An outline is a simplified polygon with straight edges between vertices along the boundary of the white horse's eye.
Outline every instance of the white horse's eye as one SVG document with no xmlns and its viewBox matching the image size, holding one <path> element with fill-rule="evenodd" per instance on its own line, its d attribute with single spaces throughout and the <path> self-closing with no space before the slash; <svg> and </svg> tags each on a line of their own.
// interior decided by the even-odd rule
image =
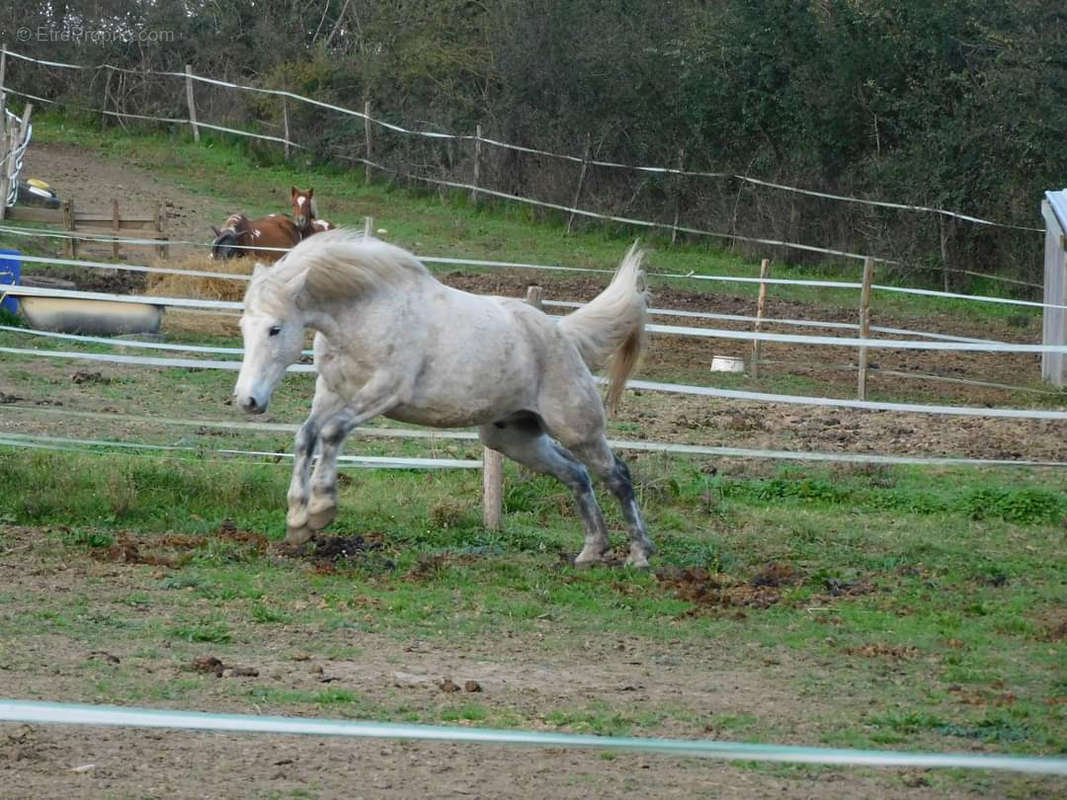
<svg viewBox="0 0 1067 800">
<path fill-rule="evenodd" d="M 270 336 L 274 336 L 278 335 L 281 331 L 281 325 L 275 325 L 270 327 L 268 332 Z"/>
</svg>

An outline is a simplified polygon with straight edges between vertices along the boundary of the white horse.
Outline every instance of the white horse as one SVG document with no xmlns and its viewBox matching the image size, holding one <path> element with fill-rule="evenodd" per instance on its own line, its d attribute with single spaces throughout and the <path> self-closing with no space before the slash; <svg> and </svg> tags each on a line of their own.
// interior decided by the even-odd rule
<svg viewBox="0 0 1067 800">
<path fill-rule="evenodd" d="M 306 327 L 315 330 L 314 351 L 318 375 L 311 413 L 296 435 L 293 475 L 289 490 L 286 543 L 301 544 L 332 521 L 336 514 L 336 459 L 343 441 L 355 427 L 379 415 L 432 427 L 479 426 L 481 442 L 535 471 L 555 476 L 573 491 L 585 528 L 584 547 L 574 561 L 578 566 L 606 560 L 611 548 L 604 521 L 592 489 L 589 471 L 605 482 L 620 503 L 631 535 L 628 564 L 645 568 L 653 549 L 636 502 L 629 470 L 605 441 L 605 410 L 590 370 L 610 364 L 609 405 L 618 399 L 642 349 L 647 300 L 641 250 L 632 247 L 607 289 L 587 305 L 558 321 L 520 300 L 474 295 L 442 285 L 410 252 L 339 228 L 303 240 L 271 269 L 257 268 L 247 291 L 241 323 L 245 354 L 234 392 L 236 404 L 248 413 L 262 413 L 289 365 L 300 357 Z"/>
</svg>

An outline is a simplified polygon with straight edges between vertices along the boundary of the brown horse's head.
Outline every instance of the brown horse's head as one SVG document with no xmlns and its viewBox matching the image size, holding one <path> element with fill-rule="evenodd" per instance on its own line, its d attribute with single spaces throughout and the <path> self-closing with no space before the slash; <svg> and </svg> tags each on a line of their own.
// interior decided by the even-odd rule
<svg viewBox="0 0 1067 800">
<path fill-rule="evenodd" d="M 317 210 L 313 195 L 313 188 L 303 191 L 291 186 L 292 218 L 298 229 L 303 233 L 312 232 L 313 222 L 317 215 Z"/>
<path fill-rule="evenodd" d="M 211 226 L 216 236 L 212 244 L 212 259 L 225 260 L 246 255 L 243 247 L 247 247 L 250 243 L 251 226 L 248 219 L 242 214 L 233 214 L 226 221 L 222 229 Z"/>
</svg>

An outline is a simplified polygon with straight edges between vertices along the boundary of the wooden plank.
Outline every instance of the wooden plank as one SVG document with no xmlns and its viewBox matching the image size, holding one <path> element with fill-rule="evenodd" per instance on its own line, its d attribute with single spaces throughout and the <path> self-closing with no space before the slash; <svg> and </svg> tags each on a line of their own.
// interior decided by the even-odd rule
<svg viewBox="0 0 1067 800">
<path fill-rule="evenodd" d="M 764 314 L 767 285 L 764 281 L 767 279 L 769 271 L 769 259 L 763 259 L 761 263 L 760 276 L 761 281 L 759 285 L 754 332 L 759 333 L 761 328 L 762 320 Z M 753 347 L 750 373 L 752 378 L 758 378 L 759 374 L 761 354 L 761 340 L 757 338 L 753 342 Z"/>
<path fill-rule="evenodd" d="M 154 225 L 150 228 L 131 227 L 127 225 L 121 225 L 119 231 L 131 234 L 130 238 L 159 239 L 168 238 L 154 229 Z M 77 230 L 96 235 L 103 233 L 114 234 L 115 230 L 112 225 L 103 223 L 85 224 L 79 222 L 76 226 Z"/>
<path fill-rule="evenodd" d="M 861 291 L 859 327 L 859 338 L 870 338 L 870 300 L 874 269 L 874 262 L 872 258 L 867 258 L 864 263 L 863 282 Z M 867 392 L 868 348 L 862 345 L 858 352 L 858 399 L 867 400 Z"/>
<path fill-rule="evenodd" d="M 8 209 L 8 218 L 14 221 L 36 222 L 61 226 L 65 224 L 65 219 L 63 209 L 50 209 L 30 207 L 16 206 Z"/>
<path fill-rule="evenodd" d="M 76 223 L 80 225 L 84 224 L 88 225 L 96 223 L 103 223 L 110 227 L 114 220 L 113 210 L 111 214 L 88 213 L 78 212 L 75 217 Z M 125 226 L 132 224 L 154 226 L 156 221 L 155 215 L 150 217 L 120 217 L 120 223 Z"/>
</svg>

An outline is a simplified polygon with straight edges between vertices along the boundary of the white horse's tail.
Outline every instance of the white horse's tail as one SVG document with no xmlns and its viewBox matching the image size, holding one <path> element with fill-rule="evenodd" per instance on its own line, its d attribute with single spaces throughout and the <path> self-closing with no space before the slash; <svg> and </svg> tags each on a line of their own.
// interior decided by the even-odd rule
<svg viewBox="0 0 1067 800">
<path fill-rule="evenodd" d="M 609 382 L 606 403 L 610 411 L 614 409 L 625 387 L 626 380 L 635 367 L 643 349 L 648 296 L 645 273 L 640 267 L 645 254 L 635 243 L 625 257 L 608 287 L 589 303 L 561 319 L 558 325 L 577 347 L 583 359 L 591 370 L 598 370 L 607 365 Z"/>
</svg>

